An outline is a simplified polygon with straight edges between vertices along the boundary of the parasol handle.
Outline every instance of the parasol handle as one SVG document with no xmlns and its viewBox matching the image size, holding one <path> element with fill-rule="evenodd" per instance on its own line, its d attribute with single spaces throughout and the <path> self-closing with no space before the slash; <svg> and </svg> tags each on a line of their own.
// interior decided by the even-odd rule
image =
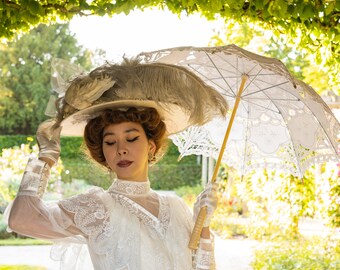
<svg viewBox="0 0 340 270">
<path fill-rule="evenodd" d="M 230 119 L 228 125 L 224 138 L 215 166 L 213 175 L 211 181 L 212 182 L 216 182 L 217 175 L 219 168 L 223 155 L 228 139 L 237 110 L 246 81 L 249 77 L 243 73 L 242 79 L 239 90 L 236 96 L 235 102 Z M 204 223 L 207 213 L 207 207 L 205 206 L 200 209 L 200 210 L 196 220 L 194 228 L 192 232 L 188 247 L 193 250 L 196 250 L 198 247 L 200 236 L 201 235 Z"/>
</svg>

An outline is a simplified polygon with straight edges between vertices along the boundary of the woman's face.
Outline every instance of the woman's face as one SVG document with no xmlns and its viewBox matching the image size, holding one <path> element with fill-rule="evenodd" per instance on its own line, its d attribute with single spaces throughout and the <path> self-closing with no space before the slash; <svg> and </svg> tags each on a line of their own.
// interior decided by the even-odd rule
<svg viewBox="0 0 340 270">
<path fill-rule="evenodd" d="M 117 124 L 111 124 L 104 129 L 103 136 L 103 144 L 102 146 L 105 159 L 112 171 L 114 171 L 119 179 L 134 181 L 145 181 L 148 176 L 148 155 L 150 151 L 154 155 L 156 148 L 155 144 L 152 140 L 148 140 L 141 124 L 132 122 L 125 122 Z"/>
</svg>

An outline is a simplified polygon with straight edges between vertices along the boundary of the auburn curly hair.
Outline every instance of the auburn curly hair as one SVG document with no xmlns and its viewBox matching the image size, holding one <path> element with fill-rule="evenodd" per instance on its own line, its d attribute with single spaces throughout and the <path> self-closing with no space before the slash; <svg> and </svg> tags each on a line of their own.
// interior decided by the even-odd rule
<svg viewBox="0 0 340 270">
<path fill-rule="evenodd" d="M 107 109 L 100 113 L 100 115 L 88 122 L 85 128 L 84 135 L 84 141 L 88 151 L 86 154 L 93 158 L 98 163 L 106 167 L 106 160 L 102 149 L 103 139 L 103 133 L 106 126 L 113 124 L 117 124 L 125 122 L 133 122 L 141 124 L 148 139 L 152 139 L 156 146 L 154 159 L 150 162 L 154 163 L 162 157 L 166 151 L 168 146 L 168 140 L 166 134 L 166 127 L 159 114 L 155 108 L 139 108 L 131 107 L 126 110 L 112 109 Z"/>
</svg>

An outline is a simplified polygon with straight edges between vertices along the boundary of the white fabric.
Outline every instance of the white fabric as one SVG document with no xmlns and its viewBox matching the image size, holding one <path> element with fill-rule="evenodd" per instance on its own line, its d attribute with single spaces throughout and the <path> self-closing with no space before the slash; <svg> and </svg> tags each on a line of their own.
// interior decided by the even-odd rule
<svg viewBox="0 0 340 270">
<path fill-rule="evenodd" d="M 183 47 L 167 49 L 146 53 L 140 55 L 145 62 L 156 62 L 174 64 L 188 68 L 223 95 L 231 108 L 233 108 L 244 76 L 247 77 L 223 157 L 223 162 L 236 169 L 243 175 L 259 168 L 279 169 L 297 176 L 302 177 L 311 164 L 330 161 L 339 162 L 340 132 L 340 124 L 320 96 L 308 85 L 292 77 L 284 65 L 278 60 L 257 55 L 231 44 L 226 46 L 197 48 L 193 47 Z M 194 154 L 217 158 L 230 120 L 230 115 L 225 119 L 216 119 L 203 126 L 192 126 L 182 132 L 172 136 L 173 142 L 177 145 L 182 156 Z"/>
<path fill-rule="evenodd" d="M 217 182 L 213 182 L 209 181 L 206 185 L 204 189 L 198 196 L 194 205 L 194 220 L 196 220 L 198 216 L 200 211 L 203 207 L 207 207 L 206 215 L 203 226 L 205 227 L 209 227 L 210 225 L 210 221 L 213 216 L 215 209 L 216 211 L 218 199 L 217 196 L 218 183 Z"/>
<path fill-rule="evenodd" d="M 106 192 L 100 188 L 94 188 L 87 193 L 78 195 L 52 204 L 46 204 L 36 196 L 19 195 L 6 211 L 10 229 L 24 235 L 53 240 L 56 244 L 52 250 L 52 258 L 61 261 L 61 269 L 94 269 L 98 270 L 117 269 L 123 270 L 164 269 L 180 270 L 193 269 L 214 269 L 212 243 L 205 248 L 205 252 L 197 251 L 196 262 L 204 262 L 209 255 L 212 259 L 204 264 L 200 263 L 196 264 L 193 260 L 192 252 L 187 246 L 193 226 L 192 216 L 188 208 L 180 198 L 174 195 L 161 195 L 150 189 L 149 181 L 143 182 L 135 182 L 116 180 Z"/>
<path fill-rule="evenodd" d="M 37 196 L 40 198 L 42 197 L 46 189 L 50 173 L 50 169 L 49 165 L 45 162 L 39 159 L 31 158 L 27 164 L 20 186 L 19 193 L 21 195 Z"/>
</svg>

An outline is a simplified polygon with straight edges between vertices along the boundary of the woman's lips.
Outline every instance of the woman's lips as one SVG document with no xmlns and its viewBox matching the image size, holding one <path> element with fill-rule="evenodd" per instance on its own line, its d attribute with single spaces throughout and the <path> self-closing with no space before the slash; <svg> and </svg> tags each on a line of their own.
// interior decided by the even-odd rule
<svg viewBox="0 0 340 270">
<path fill-rule="evenodd" d="M 134 162 L 126 160 L 123 160 L 117 163 L 118 168 L 119 167 L 124 168 L 129 166 Z"/>
</svg>

